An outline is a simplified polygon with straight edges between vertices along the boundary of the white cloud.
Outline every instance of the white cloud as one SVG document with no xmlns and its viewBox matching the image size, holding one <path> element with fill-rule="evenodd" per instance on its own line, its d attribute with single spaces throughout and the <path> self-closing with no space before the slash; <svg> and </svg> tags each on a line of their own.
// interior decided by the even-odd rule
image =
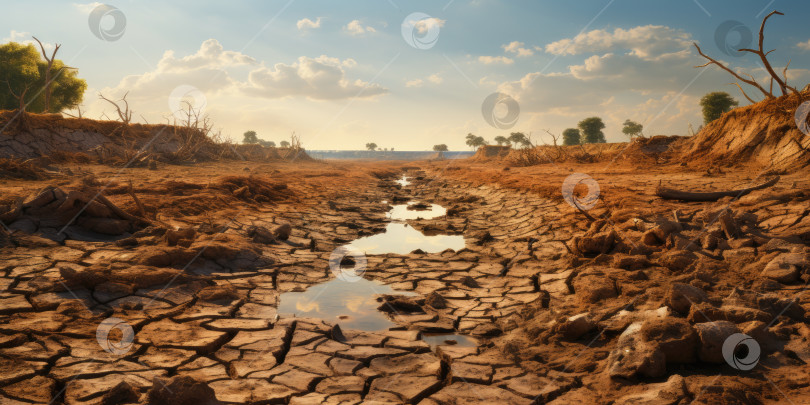
<svg viewBox="0 0 810 405">
<path fill-rule="evenodd" d="M 76 8 L 81 12 L 85 14 L 89 14 L 92 10 L 101 5 L 103 4 L 99 2 L 93 2 L 91 3 L 73 3 L 72 5 Z"/>
<path fill-rule="evenodd" d="M 369 26 L 363 26 L 360 20 L 353 20 L 344 27 L 344 31 L 353 36 L 361 36 L 367 33 L 374 33 L 377 31 L 373 27 Z"/>
<path fill-rule="evenodd" d="M 343 99 L 357 97 L 368 98 L 387 93 L 388 90 L 377 84 L 364 82 L 360 80 L 350 81 L 345 76 L 344 66 L 353 66 L 356 62 L 350 59 L 343 61 L 323 55 L 317 58 L 299 57 L 297 62 L 291 64 L 277 63 L 272 68 L 262 67 L 250 72 L 247 86 L 243 89 L 247 94 L 271 98 L 278 98 L 292 96 L 303 96 L 310 99 L 323 100 Z"/>
<path fill-rule="evenodd" d="M 421 36 L 427 33 L 433 29 L 438 27 L 439 28 L 444 26 L 447 21 L 435 17 L 425 18 L 425 19 L 409 21 L 411 26 L 413 26 L 417 34 Z"/>
<path fill-rule="evenodd" d="M 479 56 L 478 58 L 479 62 L 489 65 L 490 64 L 495 64 L 500 63 L 509 65 L 514 63 L 513 59 L 503 56 Z"/>
<path fill-rule="evenodd" d="M 617 28 L 612 33 L 605 30 L 594 30 L 582 33 L 573 38 L 563 39 L 546 45 L 545 52 L 557 55 L 573 55 L 594 52 L 609 52 L 619 50 L 629 50 L 632 54 L 645 59 L 653 59 L 675 49 L 679 51 L 688 48 L 692 41 L 691 35 L 681 30 L 664 26 L 648 25 L 627 29 Z"/>
<path fill-rule="evenodd" d="M 510 43 L 502 46 L 507 53 L 511 53 L 515 54 L 520 57 L 532 56 L 534 53 L 532 49 L 524 48 L 524 42 L 514 41 Z"/>
<path fill-rule="evenodd" d="M 311 29 L 315 29 L 320 28 L 321 22 L 321 17 L 317 17 L 315 21 L 310 20 L 309 18 L 305 18 L 298 21 L 296 25 L 299 30 L 305 31 Z"/>
<path fill-rule="evenodd" d="M 415 80 L 410 80 L 405 83 L 406 87 L 422 87 L 423 83 L 423 80 L 421 79 L 413 79 Z"/>
<path fill-rule="evenodd" d="M 201 47 L 195 54 L 186 56 L 181 58 L 176 58 L 173 50 L 166 51 L 158 64 L 159 71 L 183 71 L 203 67 L 221 67 L 245 65 L 254 65 L 258 62 L 251 57 L 236 51 L 225 51 L 222 45 L 216 39 L 208 39 L 202 43 Z"/>
<path fill-rule="evenodd" d="M 798 48 L 806 51 L 810 51 L 810 40 L 806 40 L 808 41 L 801 42 L 797 44 L 797 46 Z"/>
<path fill-rule="evenodd" d="M 437 74 L 433 74 L 428 77 L 428 81 L 435 84 L 440 84 L 442 83 L 444 79 L 440 76 Z"/>
<path fill-rule="evenodd" d="M 644 123 L 646 134 L 684 134 L 689 121 L 697 128 L 701 121 L 699 98 L 709 91 L 726 91 L 745 104 L 736 87 L 726 85 L 731 78 L 717 67 L 709 67 L 703 70 L 693 68 L 702 60 L 690 49 L 692 40 L 689 35 L 667 27 L 647 26 L 609 32 L 598 30 L 589 32 L 571 39 L 560 40 L 546 46 L 547 52 L 563 55 L 585 54 L 579 63 L 572 63 L 563 72 L 530 73 L 517 80 L 501 83 L 497 90 L 511 95 L 520 103 L 522 124 L 550 127 L 560 132 L 565 128 L 575 126 L 578 121 L 588 116 L 601 116 L 607 124 L 606 134 L 610 141 L 627 140 L 620 133 L 621 123 L 628 118 Z M 795 84 L 805 72 L 799 71 L 788 75 Z M 652 31 L 662 36 L 658 39 L 649 36 Z M 752 70 L 756 77 L 760 73 Z"/>
<path fill-rule="evenodd" d="M 21 31 L 11 30 L 8 37 L 3 38 L 1 43 L 15 42 L 26 45 L 30 44 L 35 46 L 38 52 L 40 51 L 39 44 L 35 41 L 30 33 Z M 43 47 L 48 51 L 52 51 L 55 46 L 53 43 L 43 42 Z M 58 60 L 58 54 L 57 57 Z"/>
<path fill-rule="evenodd" d="M 139 74 L 124 77 L 116 86 L 99 89 L 88 89 L 85 95 L 85 109 L 89 116 L 99 116 L 105 111 L 109 112 L 110 105 L 98 100 L 99 92 L 112 99 L 119 98 L 128 92 L 127 98 L 133 111 L 144 116 L 151 122 L 159 122 L 169 116 L 168 97 L 172 90 L 183 85 L 196 86 L 208 99 L 208 112 L 220 103 L 220 108 L 235 103 L 247 105 L 253 102 L 261 104 L 267 100 L 288 97 L 296 97 L 300 99 L 331 100 L 354 98 L 368 98 L 387 93 L 386 89 L 377 84 L 371 84 L 358 80 L 350 80 L 345 72 L 358 64 L 354 59 L 341 60 L 323 55 L 317 58 L 301 57 L 289 64 L 279 63 L 270 68 L 247 55 L 233 51 L 225 50 L 217 40 L 209 39 L 202 43 L 198 51 L 187 56 L 177 56 L 170 50 L 165 52 L 156 69 Z M 251 67 L 251 71 L 244 76 L 244 66 Z"/>
</svg>

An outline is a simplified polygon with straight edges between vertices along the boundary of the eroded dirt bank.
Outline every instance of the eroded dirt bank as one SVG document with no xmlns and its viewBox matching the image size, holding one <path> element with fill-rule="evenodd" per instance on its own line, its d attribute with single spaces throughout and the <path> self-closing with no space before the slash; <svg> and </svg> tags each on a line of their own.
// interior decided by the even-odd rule
<svg viewBox="0 0 810 405">
<path fill-rule="evenodd" d="M 601 201 L 588 211 L 590 219 L 562 200 L 560 189 L 570 172 L 550 165 L 514 168 L 469 163 L 307 164 L 166 166 L 157 171 L 89 166 L 39 182 L 9 182 L 2 185 L 10 235 L 2 233 L 3 294 L 0 309 L 0 400 L 12 403 L 176 403 L 182 398 L 239 403 L 342 404 L 369 403 L 712 403 L 807 402 L 810 328 L 805 323 L 808 242 L 808 177 L 798 174 L 783 176 L 776 187 L 718 203 L 674 203 L 652 196 L 661 177 L 680 187 L 729 186 L 756 180 L 746 171 L 711 176 L 675 169 L 597 171 L 597 165 L 573 168 L 592 175 L 601 186 Z M 335 249 L 358 238 L 385 231 L 390 205 L 411 202 L 442 204 L 448 214 L 431 220 L 408 220 L 407 225 L 427 234 L 464 235 L 466 248 L 429 253 L 367 255 L 364 277 L 413 296 L 378 296 L 381 310 L 397 325 L 390 331 L 361 331 L 334 326 L 342 320 L 293 317 L 278 311 L 281 294 L 305 289 L 336 278 L 329 261 Z M 734 370 L 722 355 L 723 340 L 739 330 L 753 337 L 763 352 L 752 371 Z M 433 349 L 421 336 L 438 332 L 472 337 L 475 346 L 442 344 Z M 111 204 L 79 210 L 101 188 Z M 727 205 L 730 219 L 721 227 L 716 218 Z M 404 187 L 393 181 L 406 172 L 411 183 Z M 25 196 L 18 205 L 12 196 Z"/>
</svg>

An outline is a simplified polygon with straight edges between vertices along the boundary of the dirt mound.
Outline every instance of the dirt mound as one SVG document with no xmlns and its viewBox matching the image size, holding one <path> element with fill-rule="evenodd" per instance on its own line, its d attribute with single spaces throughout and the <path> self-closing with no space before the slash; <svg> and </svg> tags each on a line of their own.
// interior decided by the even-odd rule
<svg viewBox="0 0 810 405">
<path fill-rule="evenodd" d="M 54 162 L 96 162 L 104 164 L 140 167 L 149 165 L 152 161 L 169 162 L 207 162 L 225 159 L 236 160 L 269 161 L 284 159 L 310 159 L 301 146 L 291 148 L 274 148 L 257 145 L 236 145 L 220 139 L 218 134 L 212 132 L 210 124 L 190 125 L 185 126 L 171 125 L 124 124 L 116 121 L 102 121 L 74 118 L 65 118 L 57 114 L 32 114 L 27 112 L 22 120 L 16 111 L 0 111 L 0 126 L 8 126 L 7 130 L 0 134 L 0 158 L 30 159 L 46 156 Z"/>
<path fill-rule="evenodd" d="M 475 154 L 471 159 L 476 160 L 485 160 L 498 158 L 502 158 L 508 155 L 509 151 L 511 150 L 511 146 L 485 145 L 480 147 Z"/>
<path fill-rule="evenodd" d="M 706 163 L 717 163 L 730 165 L 742 162 L 751 162 L 778 170 L 795 170 L 810 165 L 810 153 L 806 153 L 810 145 L 810 137 L 799 130 L 795 121 L 795 113 L 802 101 L 810 98 L 810 91 L 806 91 L 799 95 L 793 94 L 760 102 L 749 106 L 734 109 L 704 127 L 683 149 L 680 159 L 685 162 L 696 161 Z"/>
</svg>

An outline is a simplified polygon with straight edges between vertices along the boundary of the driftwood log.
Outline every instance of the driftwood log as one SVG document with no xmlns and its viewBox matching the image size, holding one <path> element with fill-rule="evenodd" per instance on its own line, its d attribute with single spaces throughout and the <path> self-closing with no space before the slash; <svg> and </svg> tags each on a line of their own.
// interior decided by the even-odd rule
<svg viewBox="0 0 810 405">
<path fill-rule="evenodd" d="M 756 186 L 736 190 L 707 192 L 694 192 L 678 190 L 670 188 L 662 187 L 660 184 L 656 190 L 656 195 L 665 199 L 672 199 L 686 201 L 702 202 L 709 201 L 716 201 L 724 197 L 740 197 L 753 191 L 767 188 L 773 186 L 779 181 L 780 177 L 777 176 L 766 182 Z"/>
</svg>

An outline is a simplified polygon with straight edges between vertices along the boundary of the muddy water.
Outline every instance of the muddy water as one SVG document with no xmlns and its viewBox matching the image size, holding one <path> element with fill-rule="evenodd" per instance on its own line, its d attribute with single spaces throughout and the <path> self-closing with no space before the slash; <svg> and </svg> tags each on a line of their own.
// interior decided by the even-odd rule
<svg viewBox="0 0 810 405">
<path fill-rule="evenodd" d="M 302 292 L 292 292 L 281 294 L 278 314 L 322 319 L 328 322 L 338 323 L 342 328 L 366 331 L 377 331 L 389 329 L 398 325 L 377 309 L 381 304 L 376 297 L 382 294 L 414 296 L 412 292 L 395 290 L 384 284 L 363 278 L 346 280 L 341 278 L 336 278 L 327 282 L 315 285 Z M 458 250 L 464 248 L 465 242 L 462 235 L 437 235 L 427 236 L 408 225 L 406 221 L 410 219 L 432 219 L 446 215 L 446 209 L 440 205 L 412 203 L 406 204 L 394 205 L 388 214 L 390 222 L 383 233 L 357 239 L 346 246 L 369 255 L 376 254 L 407 254 L 417 249 L 430 253 L 437 253 L 448 249 Z M 476 346 L 478 341 L 467 336 L 452 334 L 430 334 L 422 337 L 433 349 L 439 345 L 449 344 L 463 346 Z M 405 188 L 411 183 L 404 177 L 396 181 Z"/>
</svg>

